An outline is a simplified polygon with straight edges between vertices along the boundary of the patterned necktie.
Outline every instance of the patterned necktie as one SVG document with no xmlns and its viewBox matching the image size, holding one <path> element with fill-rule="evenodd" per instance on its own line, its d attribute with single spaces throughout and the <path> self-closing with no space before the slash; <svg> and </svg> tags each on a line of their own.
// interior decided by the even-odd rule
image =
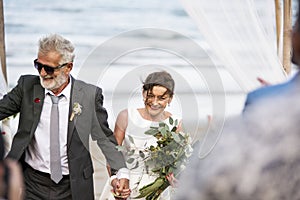
<svg viewBox="0 0 300 200">
<path fill-rule="evenodd" d="M 62 178 L 61 160 L 60 155 L 60 150 L 59 131 L 59 120 L 58 103 L 59 99 L 63 96 L 58 97 L 56 96 L 50 95 L 52 102 L 51 114 L 50 125 L 50 167 L 51 179 L 56 183 L 58 183 Z"/>
</svg>

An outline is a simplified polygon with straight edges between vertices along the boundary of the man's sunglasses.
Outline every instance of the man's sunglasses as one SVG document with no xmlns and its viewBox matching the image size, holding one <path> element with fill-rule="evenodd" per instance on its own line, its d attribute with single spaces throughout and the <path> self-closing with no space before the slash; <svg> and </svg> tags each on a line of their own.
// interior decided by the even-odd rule
<svg viewBox="0 0 300 200">
<path fill-rule="evenodd" d="M 65 63 L 61 65 L 54 67 L 53 67 L 46 65 L 42 64 L 37 61 L 39 59 L 35 59 L 34 62 L 34 66 L 38 71 L 40 73 L 43 67 L 45 71 L 45 72 L 50 75 L 52 75 L 53 74 L 55 70 L 59 69 L 67 65 L 69 63 Z"/>
</svg>

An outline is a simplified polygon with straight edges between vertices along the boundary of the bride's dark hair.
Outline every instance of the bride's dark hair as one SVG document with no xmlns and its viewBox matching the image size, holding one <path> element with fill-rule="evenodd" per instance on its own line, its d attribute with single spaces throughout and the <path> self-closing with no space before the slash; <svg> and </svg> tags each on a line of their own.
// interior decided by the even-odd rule
<svg viewBox="0 0 300 200">
<path fill-rule="evenodd" d="M 147 93 L 147 94 L 152 91 L 153 87 L 156 86 L 161 86 L 166 88 L 167 90 L 165 94 L 169 94 L 171 98 L 173 96 L 174 92 L 175 83 L 172 77 L 168 72 L 164 71 L 159 71 L 161 72 L 154 72 L 148 75 L 144 82 L 143 83 L 143 90 L 148 92 Z"/>
</svg>

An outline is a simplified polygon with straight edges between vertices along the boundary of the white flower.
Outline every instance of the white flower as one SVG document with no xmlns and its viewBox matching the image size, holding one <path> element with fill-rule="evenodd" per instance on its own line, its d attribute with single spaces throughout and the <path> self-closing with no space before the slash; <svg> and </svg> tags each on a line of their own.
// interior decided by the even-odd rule
<svg viewBox="0 0 300 200">
<path fill-rule="evenodd" d="M 180 171 L 182 171 L 186 169 L 186 167 L 183 163 L 181 166 L 180 164 Z"/>
<path fill-rule="evenodd" d="M 71 122 L 75 116 L 76 115 L 80 115 L 82 112 L 82 108 L 81 110 L 82 106 L 78 103 L 76 101 L 73 105 L 72 113 L 70 119 Z"/>
<path fill-rule="evenodd" d="M 188 144 L 185 150 L 185 153 L 186 157 L 190 157 L 192 155 L 193 149 L 191 145 L 189 144 Z"/>
</svg>

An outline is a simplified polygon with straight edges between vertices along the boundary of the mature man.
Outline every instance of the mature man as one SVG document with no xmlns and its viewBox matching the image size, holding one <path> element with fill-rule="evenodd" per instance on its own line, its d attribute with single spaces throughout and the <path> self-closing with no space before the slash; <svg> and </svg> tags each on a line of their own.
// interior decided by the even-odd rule
<svg viewBox="0 0 300 200">
<path fill-rule="evenodd" d="M 20 112 L 18 129 L 13 139 L 11 150 L 8 154 L 9 158 L 20 160 L 23 166 L 26 189 L 26 199 L 74 199 L 83 200 L 94 199 L 93 182 L 93 168 L 89 148 L 89 136 L 96 141 L 104 154 L 112 170 L 112 174 L 117 174 L 119 181 L 113 181 L 115 193 L 123 193 L 125 197 L 129 192 L 128 172 L 122 154 L 115 149 L 116 142 L 107 122 L 107 113 L 103 106 L 103 97 L 101 89 L 73 78 L 70 74 L 73 67 L 74 53 L 74 47 L 71 42 L 59 35 L 53 34 L 39 40 L 38 58 L 34 60 L 34 67 L 39 71 L 39 76 L 31 75 L 21 76 L 17 84 L 0 102 L 0 120 Z"/>
</svg>

